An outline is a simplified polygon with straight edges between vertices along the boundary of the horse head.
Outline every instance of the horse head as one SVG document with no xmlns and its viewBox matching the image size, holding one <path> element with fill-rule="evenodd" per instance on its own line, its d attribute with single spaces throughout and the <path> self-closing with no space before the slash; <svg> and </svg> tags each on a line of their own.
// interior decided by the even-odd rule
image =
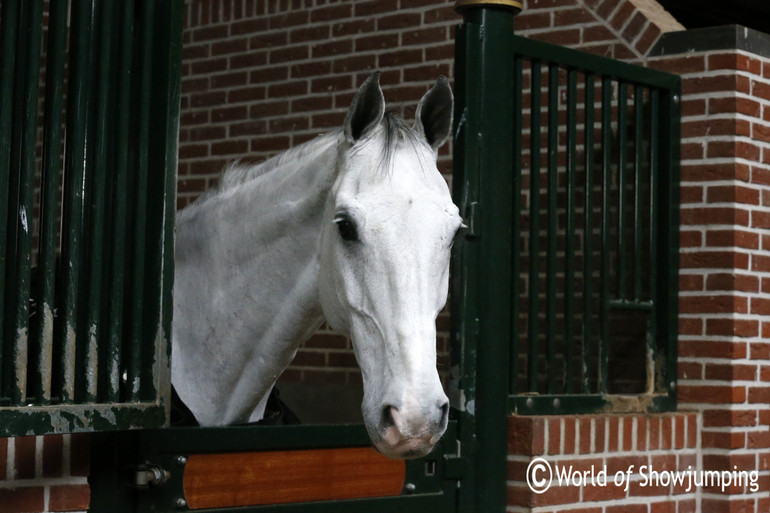
<svg viewBox="0 0 770 513">
<path fill-rule="evenodd" d="M 443 76 L 419 102 L 413 126 L 386 110 L 378 73 L 372 74 L 356 93 L 344 123 L 335 178 L 325 206 L 319 254 L 319 294 L 325 318 L 334 329 L 349 335 L 362 373 L 364 389 L 362 413 L 369 434 L 376 448 L 387 456 L 403 458 L 419 457 L 429 453 L 446 430 L 449 406 L 436 369 L 436 318 L 447 300 L 451 244 L 463 223 L 453 202 L 446 182 L 436 167 L 437 151 L 451 132 L 453 97 L 447 81 Z"/>
</svg>

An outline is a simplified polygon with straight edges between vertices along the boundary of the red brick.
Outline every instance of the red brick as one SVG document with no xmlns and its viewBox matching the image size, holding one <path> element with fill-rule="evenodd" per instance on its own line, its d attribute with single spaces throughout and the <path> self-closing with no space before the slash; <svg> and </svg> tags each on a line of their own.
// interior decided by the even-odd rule
<svg viewBox="0 0 770 513">
<path fill-rule="evenodd" d="M 722 427 L 748 427 L 757 425 L 757 412 L 749 410 L 705 410 L 703 413 L 703 428 Z"/>
<path fill-rule="evenodd" d="M 571 47 L 577 46 L 580 42 L 580 28 L 572 28 L 574 29 L 554 30 L 530 36 L 538 40 L 552 44 Z"/>
<path fill-rule="evenodd" d="M 710 203 L 719 203 L 730 202 L 753 205 L 760 205 L 760 190 L 748 187 L 729 185 L 731 186 L 711 186 L 707 188 L 707 201 Z"/>
<path fill-rule="evenodd" d="M 8 451 L 7 444 L 8 446 L 8 438 L 0 438 L 0 481 L 4 481 L 6 478 L 7 461 Z"/>
<path fill-rule="evenodd" d="M 760 118 L 761 104 L 754 100 L 748 98 L 728 96 L 721 98 L 717 97 L 708 99 L 708 114 L 731 113 L 735 113 L 744 114 L 751 117 Z"/>
<path fill-rule="evenodd" d="M 516 31 L 524 31 L 549 27 L 551 26 L 551 12 L 538 12 L 524 11 L 514 19 L 514 26 Z"/>
<path fill-rule="evenodd" d="M 49 511 L 71 511 L 84 510 L 88 509 L 90 502 L 90 487 L 85 483 L 84 485 L 73 485 L 51 486 L 50 490 Z"/>
<path fill-rule="evenodd" d="M 561 418 L 559 417 L 548 418 L 548 427 L 549 441 L 548 454 L 561 454 Z"/>
<path fill-rule="evenodd" d="M 290 27 L 298 26 L 307 24 L 309 19 L 309 11 L 305 10 L 291 10 L 268 18 L 268 26 L 272 29 L 283 29 Z"/>
<path fill-rule="evenodd" d="M 581 417 L 578 419 L 579 425 L 580 438 L 579 453 L 582 454 L 587 454 L 591 452 L 591 417 Z"/>
<path fill-rule="evenodd" d="M 43 477 L 58 477 L 66 475 L 63 467 L 63 435 L 49 435 L 44 438 L 42 468 L 42 473 Z"/>
<path fill-rule="evenodd" d="M 604 4 L 596 11 L 604 17 L 601 13 L 606 12 L 611 15 L 605 18 L 616 31 L 620 31 L 629 18 L 636 13 L 635 6 L 630 2 L 623 0 L 620 2 L 609 2 L 605 0 Z M 614 6 L 620 4 L 619 8 L 615 9 Z M 606 9 L 605 8 L 605 4 L 610 4 Z"/>
<path fill-rule="evenodd" d="M 581 488 L 574 486 L 556 486 L 552 485 L 545 493 L 532 496 L 532 506 L 537 507 L 567 504 L 573 504 L 579 501 Z"/>
<path fill-rule="evenodd" d="M 334 38 L 341 36 L 365 33 L 373 33 L 375 30 L 375 19 L 370 18 L 368 19 L 355 19 L 351 21 L 346 21 L 334 24 L 332 27 L 332 35 Z"/>
<path fill-rule="evenodd" d="M 770 448 L 770 431 L 764 430 L 760 432 L 746 432 L 746 449 L 765 449 Z"/>
<path fill-rule="evenodd" d="M 760 315 L 766 316 L 770 316 L 770 299 L 767 299 L 759 297 L 752 297 L 750 305 L 750 313 Z"/>
<path fill-rule="evenodd" d="M 682 502 L 678 503 L 671 500 L 666 500 L 662 502 L 650 502 L 650 513 L 677 513 L 677 508 Z M 686 513 L 684 510 L 680 509 L 679 508 L 678 513 Z"/>
<path fill-rule="evenodd" d="M 739 224 L 743 226 L 748 226 L 749 215 L 747 211 L 738 208 L 730 207 L 691 207 L 683 206 L 680 215 L 680 220 L 683 225 L 694 225 Z"/>
<path fill-rule="evenodd" d="M 592 13 L 586 9 L 582 8 L 572 8 L 574 9 L 553 10 L 553 27 L 563 27 L 573 25 L 585 25 L 595 23 L 598 21 Z"/>
<path fill-rule="evenodd" d="M 683 403 L 734 404 L 746 401 L 746 388 L 738 386 L 733 387 L 729 386 L 703 385 L 680 385 L 678 391 L 678 400 Z"/>
<path fill-rule="evenodd" d="M 770 212 L 752 211 L 751 216 L 751 226 L 755 228 L 770 229 Z"/>
<path fill-rule="evenodd" d="M 615 452 L 620 450 L 619 444 L 620 424 L 619 417 L 615 416 L 609 416 L 609 427 L 608 440 L 609 444 L 608 448 L 609 452 Z"/>
<path fill-rule="evenodd" d="M 648 23 L 643 33 L 636 42 L 636 50 L 642 55 L 648 55 L 649 51 L 657 41 L 661 35 L 661 31 L 659 27 L 653 23 Z M 654 65 L 650 64 L 652 68 Z"/>
<path fill-rule="evenodd" d="M 624 490 L 624 486 L 615 486 L 613 482 L 614 474 L 608 472 L 607 481 L 607 485 L 605 486 L 586 485 L 582 487 L 583 495 L 582 500 L 586 502 L 593 502 L 619 500 L 625 498 L 626 494 Z"/>
<path fill-rule="evenodd" d="M 344 4 L 342 5 L 336 5 L 324 7 L 315 7 L 310 12 L 310 18 L 311 22 L 321 22 L 338 21 L 342 19 L 353 17 L 353 5 Z"/>
<path fill-rule="evenodd" d="M 44 510 L 44 487 L 34 486 L 32 487 L 10 488 L 11 489 L 0 488 L 0 503 L 3 507 L 3 513 L 36 513 Z"/>
<path fill-rule="evenodd" d="M 721 269 L 748 269 L 749 260 L 749 256 L 746 254 L 728 251 L 703 250 L 705 251 L 695 251 L 680 254 L 680 267 L 685 269 L 692 268 Z"/>
<path fill-rule="evenodd" d="M 639 36 L 649 23 L 649 22 L 645 15 L 641 11 L 636 11 L 631 19 L 623 30 L 621 35 L 624 40 L 625 41 L 630 43 Z"/>
<path fill-rule="evenodd" d="M 751 92 L 752 96 L 758 97 L 764 100 L 770 100 L 770 84 L 761 81 L 755 80 L 751 80 Z"/>
<path fill-rule="evenodd" d="M 678 329 L 680 335 L 699 335 L 703 334 L 703 322 L 701 319 L 680 317 L 679 320 L 679 331 Z"/>
<path fill-rule="evenodd" d="M 705 366 L 705 378 L 709 380 L 728 381 L 754 381 L 757 377 L 757 372 L 756 365 L 722 364 L 707 363 Z"/>
<path fill-rule="evenodd" d="M 24 436 L 14 438 L 15 448 L 15 455 L 16 479 L 30 479 L 34 478 L 36 473 L 35 469 L 36 461 L 36 436 Z"/>
<path fill-rule="evenodd" d="M 714 273 L 708 275 L 706 282 L 706 289 L 712 291 L 730 291 L 753 292 L 758 292 L 759 288 L 759 280 L 757 276 L 749 274 L 725 273 Z"/>
<path fill-rule="evenodd" d="M 677 376 L 681 379 L 688 379 L 693 380 L 702 379 L 703 375 L 703 364 L 694 362 L 679 362 L 677 366 Z"/>
<path fill-rule="evenodd" d="M 210 47 L 212 56 L 217 56 L 240 53 L 247 51 L 249 46 L 249 40 L 246 38 L 231 38 L 226 40 L 212 43 Z"/>
<path fill-rule="evenodd" d="M 749 387 L 748 392 L 748 402 L 754 404 L 770 404 L 770 386 L 761 386 L 759 387 Z"/>
<path fill-rule="evenodd" d="M 679 357 L 686 357 L 719 358 L 729 359 L 736 358 L 746 358 L 747 354 L 747 346 L 745 342 L 741 343 L 730 342 L 709 340 L 705 341 L 701 340 L 696 340 L 680 339 L 679 345 Z"/>
<path fill-rule="evenodd" d="M 743 337 L 756 337 L 759 333 L 759 322 L 755 320 L 729 319 L 706 319 L 706 334 L 711 335 L 721 335 Z"/>
</svg>

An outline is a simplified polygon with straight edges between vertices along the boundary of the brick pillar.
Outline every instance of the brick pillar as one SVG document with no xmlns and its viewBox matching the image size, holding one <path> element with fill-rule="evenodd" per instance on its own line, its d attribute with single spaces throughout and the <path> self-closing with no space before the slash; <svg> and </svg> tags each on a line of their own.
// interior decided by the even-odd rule
<svg viewBox="0 0 770 513">
<path fill-rule="evenodd" d="M 770 36 L 736 27 L 725 27 L 667 34 L 658 45 L 652 66 L 683 75 L 682 133 L 682 184 L 680 284 L 679 409 L 702 411 L 702 465 L 705 470 L 743 470 L 760 472 L 759 492 L 735 485 L 724 491 L 707 487 L 702 490 L 702 511 L 768 511 L 770 507 L 770 341 Z"/>
</svg>

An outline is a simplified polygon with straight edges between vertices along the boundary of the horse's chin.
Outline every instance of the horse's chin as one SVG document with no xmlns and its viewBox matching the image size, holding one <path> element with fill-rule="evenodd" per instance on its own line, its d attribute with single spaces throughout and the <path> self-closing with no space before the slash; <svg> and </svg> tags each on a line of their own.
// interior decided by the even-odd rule
<svg viewBox="0 0 770 513">
<path fill-rule="evenodd" d="M 397 459 L 414 459 L 423 457 L 432 452 L 440 437 L 426 433 L 420 436 L 416 436 L 404 437 L 397 434 L 394 429 L 390 428 L 383 433 L 381 437 L 372 437 L 374 447 L 382 454 L 390 458 Z"/>
<path fill-rule="evenodd" d="M 388 444 L 374 442 L 374 447 L 382 454 L 393 459 L 417 459 L 428 455 L 434 449 L 435 445 L 427 445 L 417 442 L 406 441 L 395 446 Z"/>
</svg>

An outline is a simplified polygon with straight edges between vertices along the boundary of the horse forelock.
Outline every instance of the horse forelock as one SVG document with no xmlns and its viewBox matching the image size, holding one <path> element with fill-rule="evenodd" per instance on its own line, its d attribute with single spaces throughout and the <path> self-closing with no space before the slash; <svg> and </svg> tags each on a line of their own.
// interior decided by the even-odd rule
<svg viewBox="0 0 770 513">
<path fill-rule="evenodd" d="M 375 139 L 380 144 L 379 162 L 376 171 L 389 174 L 393 168 L 393 160 L 398 150 L 405 149 L 415 154 L 419 163 L 421 170 L 425 171 L 424 155 L 431 150 L 424 138 L 404 119 L 393 110 L 386 111 L 380 124 L 380 130 L 373 130 L 371 134 L 360 141 L 350 149 L 350 153 L 354 154 Z"/>
</svg>

